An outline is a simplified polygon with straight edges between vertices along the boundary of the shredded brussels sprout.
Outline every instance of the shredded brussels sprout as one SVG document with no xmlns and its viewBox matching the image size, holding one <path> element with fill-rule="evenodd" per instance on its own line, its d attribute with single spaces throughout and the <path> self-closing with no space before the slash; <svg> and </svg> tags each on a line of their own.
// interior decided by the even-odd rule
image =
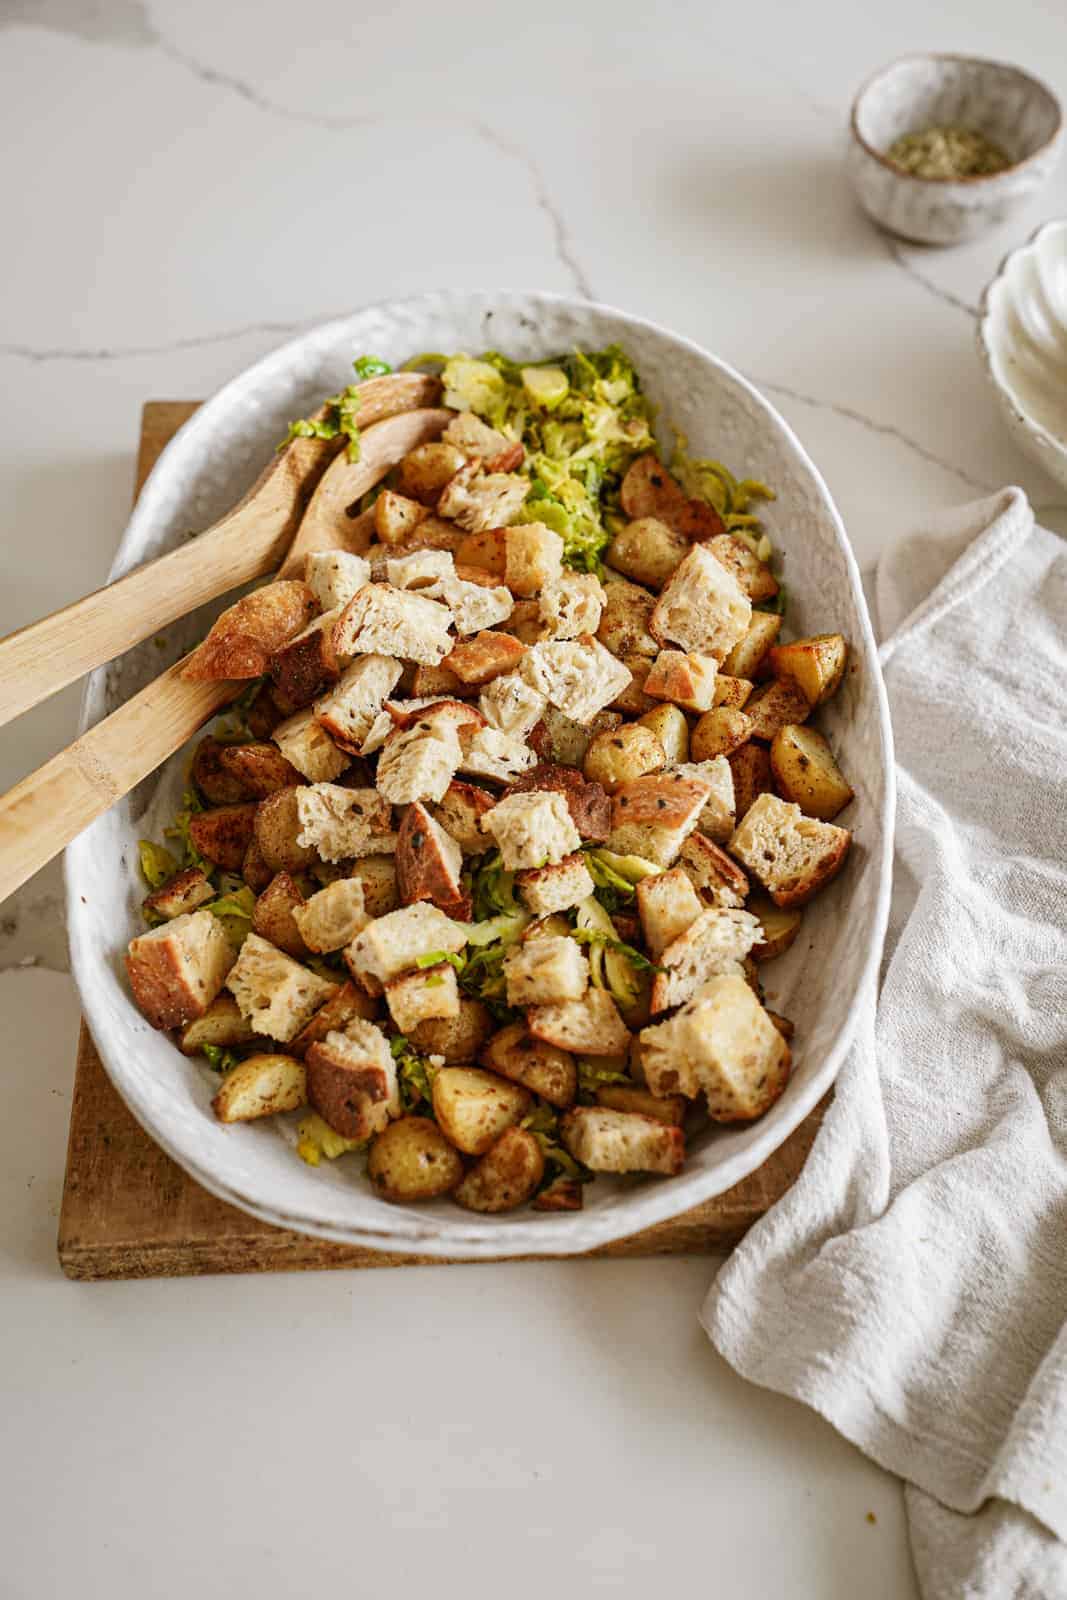
<svg viewBox="0 0 1067 1600">
<path fill-rule="evenodd" d="M 688 440 L 684 434 L 677 432 L 675 449 L 669 468 L 687 494 L 708 501 L 719 514 L 727 530 L 742 538 L 759 560 L 768 563 L 773 555 L 773 546 L 758 517 L 751 512 L 750 507 L 755 501 L 776 499 L 775 491 L 761 481 L 749 479 L 739 480 L 720 462 L 706 458 L 693 458 L 688 453 Z"/>
<path fill-rule="evenodd" d="M 309 1166 L 318 1167 L 323 1156 L 332 1161 L 344 1153 L 364 1148 L 366 1141 L 351 1140 L 339 1134 L 317 1113 L 311 1113 L 297 1124 L 298 1140 L 297 1153 Z"/>
<path fill-rule="evenodd" d="M 434 1078 L 438 1069 L 426 1058 L 415 1051 L 406 1037 L 398 1035 L 391 1040 L 390 1047 L 396 1065 L 399 1090 L 402 1105 L 405 1112 L 412 1112 L 421 1106 L 420 1114 L 433 1117 L 432 1094 Z"/>
<path fill-rule="evenodd" d="M 349 461 L 357 463 L 360 458 L 360 433 L 356 419 L 360 404 L 359 384 L 370 377 L 392 372 L 390 365 L 379 358 L 371 356 L 360 356 L 352 362 L 357 381 L 323 403 L 324 416 L 294 420 L 289 426 L 287 436 L 278 446 L 279 451 L 294 438 L 311 437 L 329 440 L 342 435 L 348 440 L 346 450 Z"/>
<path fill-rule="evenodd" d="M 225 1073 L 240 1064 L 240 1057 L 234 1050 L 224 1047 L 205 1043 L 202 1047 L 202 1053 L 209 1063 L 212 1069 L 220 1073 Z"/>
<path fill-rule="evenodd" d="M 150 890 L 158 889 L 179 871 L 178 863 L 172 853 L 162 846 L 148 840 L 141 840 L 138 845 L 139 863 L 142 875 Z"/>
<path fill-rule="evenodd" d="M 204 908 L 213 914 L 221 923 L 232 943 L 239 948 L 250 933 L 256 901 L 255 893 L 247 886 L 243 885 L 205 904 Z"/>
</svg>

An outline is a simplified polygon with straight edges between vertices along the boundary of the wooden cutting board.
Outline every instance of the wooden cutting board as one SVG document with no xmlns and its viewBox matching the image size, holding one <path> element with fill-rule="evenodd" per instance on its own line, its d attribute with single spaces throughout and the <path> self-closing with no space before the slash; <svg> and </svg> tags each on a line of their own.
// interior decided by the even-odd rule
<svg viewBox="0 0 1067 1600">
<path fill-rule="evenodd" d="M 267 1225 L 214 1198 L 184 1173 L 140 1128 L 111 1085 L 83 1021 L 78 1047 L 65 1180 L 58 1235 L 58 1258 L 66 1275 L 81 1280 L 310 1269 L 386 1267 L 441 1263 L 432 1258 L 379 1252 L 331 1243 Z M 732 1189 L 681 1216 L 590 1253 L 597 1257 L 616 1257 L 715 1252 L 730 1248 L 792 1185 L 806 1160 L 828 1102 L 828 1096 L 764 1166 Z M 196 409 L 194 402 L 148 402 L 143 409 L 136 488 L 138 492 L 165 444 Z"/>
</svg>

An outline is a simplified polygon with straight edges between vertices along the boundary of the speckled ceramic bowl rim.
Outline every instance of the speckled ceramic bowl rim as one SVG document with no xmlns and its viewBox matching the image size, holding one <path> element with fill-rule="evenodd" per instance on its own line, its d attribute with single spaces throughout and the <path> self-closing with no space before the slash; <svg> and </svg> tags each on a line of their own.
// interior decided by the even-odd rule
<svg viewBox="0 0 1067 1600">
<path fill-rule="evenodd" d="M 921 186 L 945 184 L 962 184 L 971 185 L 990 184 L 1023 170 L 1053 145 L 1063 130 L 1063 109 L 1058 96 L 1042 81 L 1026 70 L 996 59 L 949 52 L 910 52 L 896 58 L 877 70 L 864 81 L 853 100 L 850 117 L 850 125 L 853 136 L 862 149 L 897 178 Z M 914 61 L 956 62 L 990 67 L 1018 79 L 1047 96 L 1056 112 L 1056 123 L 1048 138 L 1026 157 L 993 173 L 956 177 L 925 177 L 906 171 L 869 143 L 860 132 L 858 119 L 862 103 L 870 90 L 896 68 Z"/>
<path fill-rule="evenodd" d="M 1052 453 L 1060 455 L 1067 461 L 1067 442 L 1053 434 L 1024 408 L 1015 392 L 1000 375 L 987 332 L 992 316 L 992 296 L 998 284 L 1004 279 L 1013 261 L 1033 249 L 1045 233 L 1058 229 L 1067 233 L 1067 218 L 1049 219 L 1038 226 L 1026 241 L 1007 252 L 983 292 L 980 300 L 976 336 L 980 356 L 989 380 L 1001 400 L 1024 429 L 1030 432 Z"/>
<path fill-rule="evenodd" d="M 119 550 L 134 542 L 154 516 L 169 479 L 181 470 L 182 460 L 212 434 L 217 419 L 247 389 L 289 365 L 298 347 L 346 324 L 361 312 L 393 313 L 428 302 L 458 304 L 482 294 L 504 301 L 517 295 L 553 306 L 606 313 L 633 327 L 670 340 L 713 367 L 748 394 L 771 417 L 809 474 L 822 500 L 853 593 L 866 661 L 870 663 L 884 776 L 880 856 L 871 854 L 870 870 L 878 874 L 870 943 L 849 1010 L 822 1064 L 791 1099 L 790 1110 L 744 1148 L 709 1171 L 694 1169 L 666 1182 L 641 1188 L 639 1204 L 585 1216 L 579 1239 L 554 1229 L 555 1218 L 545 1217 L 543 1231 L 502 1219 L 490 1236 L 465 1234 L 460 1211 L 440 1238 L 432 1217 L 411 1219 L 381 1202 L 381 1226 L 335 1225 L 312 1215 L 251 1199 L 222 1173 L 170 1140 L 166 1129 L 152 1124 L 135 1074 L 126 1073 L 112 1051 L 105 1005 L 92 978 L 93 955 L 77 935 L 79 885 L 69 857 L 64 868 L 73 971 L 89 1028 L 109 1076 L 135 1118 L 155 1142 L 212 1195 L 267 1223 L 344 1244 L 382 1251 L 474 1260 L 522 1256 L 578 1255 L 675 1217 L 729 1189 L 762 1165 L 803 1121 L 831 1087 L 849 1049 L 861 1009 L 874 994 L 889 913 L 895 805 L 895 772 L 888 702 L 858 567 L 837 508 L 823 479 L 784 418 L 748 380 L 694 342 L 658 324 L 602 303 L 539 291 L 473 290 L 430 293 L 366 306 L 302 333 L 235 377 L 194 413 L 162 452 L 140 495 Z M 87 726 L 89 688 L 83 699 L 81 731 Z"/>
</svg>

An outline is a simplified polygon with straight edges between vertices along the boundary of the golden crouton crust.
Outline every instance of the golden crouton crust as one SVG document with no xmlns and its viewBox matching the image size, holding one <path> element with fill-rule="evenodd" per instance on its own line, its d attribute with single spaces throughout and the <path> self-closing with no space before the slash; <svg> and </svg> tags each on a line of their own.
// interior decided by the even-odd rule
<svg viewBox="0 0 1067 1600">
<path fill-rule="evenodd" d="M 334 630 L 331 624 L 296 637 L 274 653 L 270 665 L 271 676 L 286 703 L 298 709 L 304 708 L 325 691 L 340 675 L 341 667 L 333 641 Z"/>
<path fill-rule="evenodd" d="M 379 1016 L 379 1003 L 349 979 L 315 1014 L 291 1042 L 290 1047 L 294 1054 L 303 1055 L 311 1045 L 323 1041 L 330 1032 L 344 1032 L 349 1022 L 356 1018 L 372 1021 Z"/>
<path fill-rule="evenodd" d="M 429 901 L 457 921 L 469 922 L 473 914 L 471 898 L 451 869 L 441 848 L 440 834 L 442 830 L 421 802 L 414 802 L 405 809 L 397 835 L 396 862 L 397 884 L 401 902 L 406 905 L 423 900 Z"/>
<path fill-rule="evenodd" d="M 581 1210 L 583 1206 L 583 1186 L 580 1181 L 562 1174 L 544 1188 L 532 1201 L 532 1209 L 540 1212 L 549 1213 Z"/>
<path fill-rule="evenodd" d="M 143 911 L 169 919 L 186 912 L 193 911 L 215 897 L 216 891 L 200 868 L 191 867 L 180 872 L 146 896 L 143 902 Z"/>
<path fill-rule="evenodd" d="M 453 672 L 465 683 L 479 686 L 512 669 L 524 653 L 525 646 L 510 634 L 486 630 L 458 642 L 441 663 Z"/>
<path fill-rule="evenodd" d="M 420 1022 L 409 1032 L 408 1039 L 420 1054 L 441 1054 L 448 1065 L 470 1063 L 476 1060 L 483 1045 L 493 1032 L 495 1024 L 489 1011 L 482 1002 L 461 995 L 459 1001 L 459 1015 L 454 1018 L 429 1018 Z"/>
<path fill-rule="evenodd" d="M 283 580 L 268 585 L 246 596 L 222 613 L 201 645 L 192 653 L 183 670 L 183 678 L 198 681 L 256 678 L 267 673 L 272 655 L 307 626 L 320 608 L 307 584 L 294 580 Z"/>
<path fill-rule="evenodd" d="M 556 792 L 564 797 L 574 826 L 583 840 L 597 842 L 606 840 L 611 824 L 611 800 L 600 783 L 587 781 L 577 768 L 549 762 L 542 762 L 505 787 L 504 796 L 527 792 Z"/>
<path fill-rule="evenodd" d="M 707 799 L 708 785 L 678 774 L 665 773 L 647 775 L 623 786 L 615 795 L 612 804 L 612 826 L 617 829 L 629 824 L 675 828 L 682 826 L 692 814 L 693 809 Z"/>
<path fill-rule="evenodd" d="M 374 1115 L 375 1108 L 387 1097 L 388 1089 L 382 1069 L 373 1062 L 354 1065 L 339 1055 L 325 1039 L 311 1044 L 305 1054 L 308 1102 L 336 1132 L 349 1139 L 363 1140 L 374 1131 L 380 1119 Z"/>
</svg>

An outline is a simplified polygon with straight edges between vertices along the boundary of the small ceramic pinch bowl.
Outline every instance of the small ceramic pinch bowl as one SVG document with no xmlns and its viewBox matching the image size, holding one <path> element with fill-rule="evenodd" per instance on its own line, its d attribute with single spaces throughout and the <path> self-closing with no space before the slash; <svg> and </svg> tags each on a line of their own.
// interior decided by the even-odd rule
<svg viewBox="0 0 1067 1600">
<path fill-rule="evenodd" d="M 984 293 L 977 335 L 980 354 L 1011 433 L 1021 449 L 1056 480 L 1067 487 L 1067 219 L 1044 224 L 1025 244 L 1009 254 Z"/>
<path fill-rule="evenodd" d="M 1007 218 L 1047 180 L 1060 156 L 1064 137 L 1061 104 L 1043 83 L 1018 68 L 996 61 L 946 54 L 918 54 L 901 58 L 876 73 L 860 90 L 853 104 L 846 167 L 860 204 L 876 223 L 905 241 L 947 246 L 971 240 Z M 907 172 L 888 158 L 888 151 L 900 136 L 943 125 L 967 127 L 983 135 L 1007 154 L 1011 164 L 998 172 L 964 178 L 925 178 Z"/>
</svg>

